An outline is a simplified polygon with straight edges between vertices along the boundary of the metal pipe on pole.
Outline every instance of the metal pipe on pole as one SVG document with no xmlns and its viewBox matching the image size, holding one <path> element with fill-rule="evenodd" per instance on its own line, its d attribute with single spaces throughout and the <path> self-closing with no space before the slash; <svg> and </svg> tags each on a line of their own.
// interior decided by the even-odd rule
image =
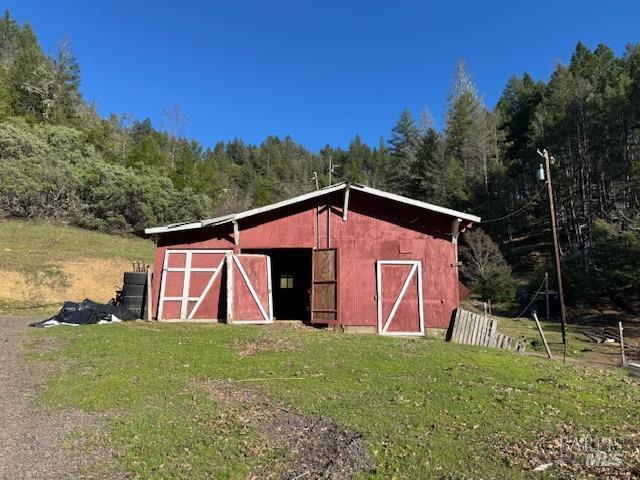
<svg viewBox="0 0 640 480">
<path fill-rule="evenodd" d="M 328 172 L 329 182 L 329 186 L 333 185 L 332 184 L 332 177 L 334 169 L 334 167 L 332 161 L 332 155 L 330 155 L 329 158 L 329 168 Z"/>
<path fill-rule="evenodd" d="M 341 166 L 338 164 L 334 164 L 333 162 L 332 155 L 330 155 L 329 158 L 329 168 L 328 172 L 329 182 L 329 186 L 331 186 L 333 181 L 333 175 L 335 172 L 336 167 Z"/>
<path fill-rule="evenodd" d="M 545 317 L 546 321 L 550 321 L 550 299 L 549 294 L 550 296 L 549 287 L 549 276 L 548 272 L 545 272 L 545 290 L 546 288 L 545 295 Z"/>
</svg>

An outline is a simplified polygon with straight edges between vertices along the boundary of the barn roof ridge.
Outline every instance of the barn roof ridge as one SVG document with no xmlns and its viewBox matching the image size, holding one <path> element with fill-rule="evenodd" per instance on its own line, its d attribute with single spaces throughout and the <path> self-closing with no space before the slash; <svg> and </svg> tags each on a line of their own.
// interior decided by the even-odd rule
<svg viewBox="0 0 640 480">
<path fill-rule="evenodd" d="M 345 181 L 268 205 L 233 214 L 229 214 L 209 219 L 192 222 L 176 223 L 163 226 L 148 228 L 144 230 L 144 234 L 156 234 L 195 229 L 235 222 L 242 219 L 281 208 L 342 190 L 349 189 L 388 199 L 420 208 L 471 222 L 480 222 L 481 218 L 477 216 L 421 201 L 384 191 L 353 182 Z"/>
</svg>

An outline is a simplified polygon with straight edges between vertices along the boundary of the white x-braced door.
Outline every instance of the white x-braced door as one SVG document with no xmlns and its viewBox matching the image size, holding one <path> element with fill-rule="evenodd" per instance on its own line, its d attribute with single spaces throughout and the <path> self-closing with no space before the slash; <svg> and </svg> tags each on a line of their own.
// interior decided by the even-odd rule
<svg viewBox="0 0 640 480">
<path fill-rule="evenodd" d="M 227 322 L 232 323 L 273 323 L 273 312 L 270 257 L 262 254 L 235 254 L 227 256 Z"/>
<path fill-rule="evenodd" d="M 175 249 L 165 251 L 157 319 L 219 319 L 224 318 L 224 295 L 226 287 L 222 281 L 222 274 L 225 259 L 230 251 L 226 250 Z"/>
<path fill-rule="evenodd" d="M 424 335 L 424 320 L 422 286 L 422 275 L 421 262 L 416 260 L 378 260 L 376 264 L 377 286 L 377 329 L 379 335 Z"/>
</svg>

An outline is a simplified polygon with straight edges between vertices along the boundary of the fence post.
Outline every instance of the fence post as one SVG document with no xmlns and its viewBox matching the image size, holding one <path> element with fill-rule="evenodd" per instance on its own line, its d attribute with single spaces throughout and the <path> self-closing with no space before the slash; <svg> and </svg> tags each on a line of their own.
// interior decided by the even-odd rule
<svg viewBox="0 0 640 480">
<path fill-rule="evenodd" d="M 618 322 L 619 331 L 620 343 L 620 347 L 622 366 L 624 367 L 626 364 L 625 354 L 624 347 L 623 328 L 622 321 Z"/>
</svg>

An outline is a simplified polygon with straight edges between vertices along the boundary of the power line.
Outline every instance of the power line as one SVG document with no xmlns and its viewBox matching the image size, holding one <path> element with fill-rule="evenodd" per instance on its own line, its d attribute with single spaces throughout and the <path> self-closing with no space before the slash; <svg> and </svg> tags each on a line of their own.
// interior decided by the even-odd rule
<svg viewBox="0 0 640 480">
<path fill-rule="evenodd" d="M 516 319 L 521 318 L 521 316 L 535 301 L 539 295 L 546 281 L 544 278 L 540 286 L 536 292 L 532 299 L 526 307 L 515 317 Z"/>
<path fill-rule="evenodd" d="M 546 186 L 546 181 L 542 186 L 530 200 L 523 206 L 515 211 L 508 214 L 504 216 L 493 219 L 487 220 L 482 221 L 477 223 L 483 224 L 486 223 L 490 223 L 506 219 L 519 213 L 524 210 L 532 204 L 536 200 L 537 200 L 540 194 Z"/>
</svg>

